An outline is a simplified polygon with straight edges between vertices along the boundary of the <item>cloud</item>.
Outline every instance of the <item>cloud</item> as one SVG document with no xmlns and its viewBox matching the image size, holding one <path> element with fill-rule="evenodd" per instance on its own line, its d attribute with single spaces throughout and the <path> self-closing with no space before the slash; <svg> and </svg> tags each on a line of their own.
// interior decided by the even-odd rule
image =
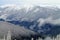
<svg viewBox="0 0 60 40">
<path fill-rule="evenodd" d="M 41 26 L 46 23 L 49 23 L 53 22 L 53 18 L 51 17 L 49 17 L 45 19 L 44 18 L 40 18 L 37 22 L 39 22 L 39 26 Z"/>
<path fill-rule="evenodd" d="M 0 17 L 0 18 L 7 19 L 5 18 L 9 15 L 5 14 L 1 16 Z"/>
<path fill-rule="evenodd" d="M 1 10 L 0 12 L 1 14 Z"/>
<path fill-rule="evenodd" d="M 47 23 L 53 24 L 56 25 L 60 25 L 60 18 L 56 19 L 53 19 L 53 17 L 49 17 L 45 19 L 44 18 L 40 18 L 37 22 L 40 24 L 37 26 L 41 26 Z"/>
<path fill-rule="evenodd" d="M 0 6 L 1 8 L 10 7 L 15 7 L 17 5 L 11 4 L 6 4 L 8 5 L 4 5 Z"/>
</svg>

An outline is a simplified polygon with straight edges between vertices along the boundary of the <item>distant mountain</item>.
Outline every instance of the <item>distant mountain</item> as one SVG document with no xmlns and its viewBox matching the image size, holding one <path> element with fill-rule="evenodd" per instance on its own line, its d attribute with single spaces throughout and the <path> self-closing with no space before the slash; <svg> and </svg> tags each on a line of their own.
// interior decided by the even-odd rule
<svg viewBox="0 0 60 40">
<path fill-rule="evenodd" d="M 36 20 L 40 18 L 46 18 L 51 16 L 55 19 L 59 18 L 60 14 L 60 9 L 56 7 L 56 8 L 51 7 L 47 7 L 35 6 L 28 6 L 30 7 L 24 6 L 23 7 L 17 6 L 1 6 L 0 9 L 0 18 L 4 18 L 2 19 L 10 21 L 12 20 L 16 20 L 27 21 L 31 21 Z M 57 13 L 58 13 L 58 14 L 57 15 Z"/>
<path fill-rule="evenodd" d="M 57 7 L 42 7 L 42 6 L 22 6 L 21 8 L 20 6 L 2 6 L 0 7 L 0 20 L 8 22 L 16 25 L 23 26 L 24 28 L 34 31 L 34 32 L 40 33 L 41 35 L 49 35 L 49 36 L 51 35 L 52 36 L 52 35 L 56 35 L 60 33 L 60 31 L 58 31 L 60 29 L 60 8 L 57 8 Z M 54 34 L 53 34 L 54 31 Z M 57 29 L 58 29 L 58 30 Z M 57 32 L 56 31 L 57 31 Z"/>
</svg>

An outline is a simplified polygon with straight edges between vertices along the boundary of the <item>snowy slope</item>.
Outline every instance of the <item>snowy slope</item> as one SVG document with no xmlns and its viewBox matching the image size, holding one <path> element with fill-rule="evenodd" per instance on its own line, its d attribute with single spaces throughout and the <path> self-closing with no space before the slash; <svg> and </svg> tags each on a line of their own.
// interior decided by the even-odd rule
<svg viewBox="0 0 60 40">
<path fill-rule="evenodd" d="M 23 36 L 27 37 L 30 37 L 34 35 L 37 35 L 37 33 L 28 29 L 25 29 L 24 27 L 16 25 L 6 22 L 0 21 L 0 37 L 4 37 L 2 36 L 7 35 L 7 32 L 10 31 L 11 31 L 11 35 L 15 37 L 23 37 L 21 36 L 25 37 Z"/>
</svg>

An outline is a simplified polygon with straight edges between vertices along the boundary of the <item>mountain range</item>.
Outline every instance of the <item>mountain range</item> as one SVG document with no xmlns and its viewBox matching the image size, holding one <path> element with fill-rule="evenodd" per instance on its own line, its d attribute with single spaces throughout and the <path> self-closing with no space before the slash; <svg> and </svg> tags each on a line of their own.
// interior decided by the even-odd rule
<svg viewBox="0 0 60 40">
<path fill-rule="evenodd" d="M 46 6 L 47 7 L 37 6 L 21 6 L 23 7 L 14 5 L 13 6 L 9 5 L 10 6 L 0 6 L 0 21 L 5 21 L 12 24 L 24 27 L 25 28 L 31 30 L 40 34 L 43 36 L 47 35 L 50 36 L 55 36 L 59 34 L 60 33 L 59 29 L 60 31 L 60 8 L 56 7 L 52 7 Z M 53 32 L 54 32 L 54 33 L 53 34 Z"/>
</svg>

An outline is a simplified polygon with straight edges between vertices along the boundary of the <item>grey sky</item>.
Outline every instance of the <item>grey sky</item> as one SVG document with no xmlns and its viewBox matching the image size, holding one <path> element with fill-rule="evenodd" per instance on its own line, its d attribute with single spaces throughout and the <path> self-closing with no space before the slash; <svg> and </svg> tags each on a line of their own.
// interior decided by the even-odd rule
<svg viewBox="0 0 60 40">
<path fill-rule="evenodd" d="M 25 4 L 31 4 L 38 5 L 42 4 L 51 5 L 60 5 L 60 0 L 0 0 L 0 5 L 7 4 L 18 4 L 16 5 Z"/>
</svg>

